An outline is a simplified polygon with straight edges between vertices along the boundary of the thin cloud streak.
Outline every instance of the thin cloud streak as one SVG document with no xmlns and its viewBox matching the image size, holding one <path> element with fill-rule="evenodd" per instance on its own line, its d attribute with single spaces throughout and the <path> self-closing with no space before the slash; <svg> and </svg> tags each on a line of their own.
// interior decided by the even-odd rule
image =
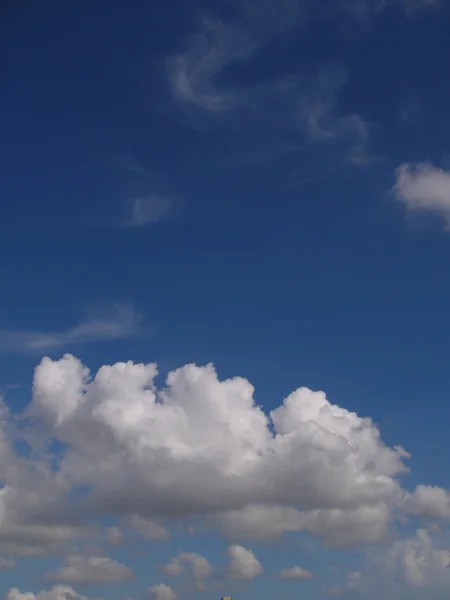
<svg viewBox="0 0 450 600">
<path fill-rule="evenodd" d="M 263 15 L 242 17 L 239 24 L 205 18 L 197 35 L 188 39 L 184 51 L 173 57 L 167 63 L 168 82 L 175 112 L 182 115 L 186 124 L 199 130 L 205 127 L 226 125 L 228 131 L 235 128 L 245 148 L 246 163 L 253 153 L 279 156 L 305 146 L 317 145 L 326 148 L 331 144 L 336 146 L 342 161 L 342 146 L 350 164 L 367 164 L 370 160 L 368 152 L 369 129 L 362 116 L 355 113 L 342 114 L 339 110 L 339 96 L 347 80 L 347 72 L 343 67 L 334 64 L 321 66 L 315 76 L 298 73 L 284 75 L 280 78 L 236 85 L 228 81 L 226 75 L 230 68 L 253 59 L 269 42 L 302 22 L 292 2 L 284 2 L 280 18 L 273 23 Z M 263 152 L 266 145 L 271 151 Z M 285 17 L 292 14 L 291 20 Z"/>
<path fill-rule="evenodd" d="M 116 304 L 107 310 L 107 316 L 89 318 L 69 328 L 59 331 L 27 330 L 0 330 L 0 351 L 18 353 L 39 353 L 66 346 L 120 339 L 131 337 L 138 332 L 139 317 L 131 306 Z"/>
<path fill-rule="evenodd" d="M 341 112 L 339 104 L 340 95 L 347 78 L 345 70 L 335 65 L 319 68 L 316 76 L 307 76 L 296 71 L 275 80 L 236 84 L 230 81 L 229 74 L 233 68 L 250 62 L 271 42 L 295 30 L 300 30 L 309 23 L 339 18 L 365 20 L 388 6 L 399 5 L 407 14 L 413 9 L 438 7 L 438 0 L 364 0 L 352 2 L 330 0 L 317 3 L 307 0 L 281 0 L 275 4 L 267 0 L 245 0 L 233 8 L 233 16 L 225 20 L 209 14 L 200 19 L 200 26 L 196 34 L 188 37 L 184 49 L 168 59 L 166 65 L 168 87 L 172 102 L 173 115 L 182 119 L 185 124 L 198 130 L 225 125 L 228 132 L 235 129 L 240 145 L 233 152 L 233 156 L 244 154 L 243 161 L 252 163 L 252 156 L 279 157 L 292 152 L 294 147 L 315 146 L 332 155 L 335 162 L 343 166 L 365 166 L 380 158 L 372 156 L 369 149 L 370 136 L 369 125 L 361 114 Z"/>
<path fill-rule="evenodd" d="M 144 227 L 167 218 L 172 207 L 169 199 L 155 194 L 151 194 L 147 196 L 134 198 L 130 203 L 131 205 L 131 215 L 124 225 L 126 227 Z"/>
</svg>

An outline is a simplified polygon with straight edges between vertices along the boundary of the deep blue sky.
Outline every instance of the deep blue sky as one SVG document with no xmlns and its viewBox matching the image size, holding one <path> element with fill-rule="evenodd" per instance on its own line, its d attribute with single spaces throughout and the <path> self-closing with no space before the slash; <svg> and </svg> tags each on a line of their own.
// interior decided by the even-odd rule
<svg viewBox="0 0 450 600">
<path fill-rule="evenodd" d="M 410 217 L 391 191 L 400 164 L 429 162 L 444 169 L 449 167 L 450 4 L 408 11 L 400 1 L 374 11 L 368 1 L 362 16 L 352 4 L 332 15 L 325 2 L 322 14 L 305 14 L 294 27 L 283 24 L 278 35 L 271 32 L 271 19 L 256 2 L 258 18 L 244 16 L 243 4 L 228 2 L 139 1 L 35 2 L 7 2 L 2 18 L 0 193 L 3 201 L 0 229 L 0 324 L 1 336 L 0 386 L 18 385 L 6 391 L 9 405 L 17 412 L 29 402 L 33 370 L 44 353 L 55 359 L 71 351 L 93 370 L 119 360 L 157 361 L 162 373 L 190 362 L 215 362 L 220 378 L 241 375 L 255 384 L 257 402 L 269 411 L 300 385 L 325 390 L 330 401 L 375 420 L 387 445 L 402 444 L 412 455 L 413 470 L 404 483 L 407 490 L 419 482 L 449 487 L 448 458 L 450 301 L 450 236 L 439 220 Z M 207 83 L 210 91 L 238 97 L 238 105 L 217 111 L 176 97 L 170 81 L 171 57 L 189 55 L 206 14 L 255 39 L 251 52 L 219 66 Z M 63 332 L 75 326 L 91 309 L 102 310 L 113 303 L 130 306 L 142 320 L 133 335 L 46 347 L 30 353 L 15 341 L 20 332 Z M 163 219 L 126 227 L 135 199 L 161 196 L 170 205 Z M 305 110 L 326 106 L 323 117 L 329 134 L 320 136 L 309 130 Z M 287 86 L 283 92 L 271 93 L 281 81 Z M 8 586 L 21 583 L 8 573 Z M 335 87 L 333 77 L 346 79 Z"/>
</svg>

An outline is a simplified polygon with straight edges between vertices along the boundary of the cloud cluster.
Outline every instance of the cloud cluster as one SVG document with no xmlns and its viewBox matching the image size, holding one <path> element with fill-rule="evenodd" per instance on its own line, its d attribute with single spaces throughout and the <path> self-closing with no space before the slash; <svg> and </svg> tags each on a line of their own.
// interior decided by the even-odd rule
<svg viewBox="0 0 450 600">
<path fill-rule="evenodd" d="M 177 557 L 172 558 L 169 562 L 163 569 L 170 576 L 178 577 L 186 573 L 185 564 L 189 569 L 194 580 L 201 580 L 210 578 L 213 574 L 214 568 L 206 558 L 195 553 L 191 552 L 180 552 Z"/>
<path fill-rule="evenodd" d="M 35 439 L 57 441 L 58 456 L 29 460 L 16 456 L 6 440 L 1 458 L 5 485 L 1 494 L 0 551 L 12 554 L 40 554 L 83 536 L 94 535 L 96 515 L 115 513 L 127 526 L 149 539 L 164 539 L 169 534 L 161 521 L 200 516 L 209 527 L 217 527 L 234 540 L 274 538 L 290 531 L 306 531 L 319 536 L 329 544 L 342 545 L 377 542 L 386 535 L 396 511 L 403 510 L 422 515 L 447 516 L 449 496 L 439 488 L 418 487 L 412 495 L 403 490 L 398 477 L 407 472 L 404 460 L 409 456 L 401 447 L 389 448 L 381 440 L 379 431 L 372 421 L 329 402 L 324 393 L 300 388 L 288 396 L 279 407 L 267 414 L 254 402 L 252 385 L 241 377 L 220 381 L 213 366 L 187 365 L 168 374 L 165 387 L 158 390 L 155 385 L 156 364 L 119 363 L 101 368 L 94 377 L 76 357 L 67 354 L 60 360 L 43 359 L 35 371 L 32 401 L 25 412 L 26 420 L 35 430 Z M 74 489 L 85 490 L 75 503 L 71 500 Z M 116 530 L 109 532 L 111 539 L 121 540 Z"/>
<path fill-rule="evenodd" d="M 402 459 L 407 455 L 402 449 L 385 447 L 372 421 L 331 404 L 323 393 L 301 388 L 291 394 L 281 406 L 267 415 L 254 402 L 252 385 L 241 377 L 220 382 L 212 365 L 204 367 L 188 365 L 168 374 L 166 388 L 158 391 L 153 384 L 158 370 L 154 364 L 121 363 L 101 368 L 93 379 L 80 361 L 69 354 L 57 362 L 45 357 L 36 369 L 30 414 L 41 423 L 46 435 L 58 440 L 63 449 L 57 480 L 70 488 L 82 486 L 90 491 L 80 504 L 87 510 L 128 515 L 138 514 L 146 519 L 204 516 L 238 537 L 239 532 L 249 537 L 268 537 L 288 531 L 308 530 L 336 543 L 377 540 L 386 532 L 391 514 L 404 496 L 396 477 L 407 470 Z"/>
<path fill-rule="evenodd" d="M 4 486 L 0 492 L 0 551 L 5 555 L 38 555 L 67 549 L 76 540 L 104 537 L 114 544 L 123 542 L 123 527 L 149 539 L 166 539 L 171 524 L 185 518 L 202 519 L 205 526 L 217 528 L 234 540 L 275 538 L 287 532 L 306 531 L 335 546 L 385 541 L 396 514 L 445 519 L 450 516 L 449 492 L 438 487 L 420 485 L 411 493 L 402 488 L 400 477 L 408 471 L 404 461 L 410 456 L 403 448 L 385 446 L 373 421 L 331 403 L 324 393 L 300 387 L 268 414 L 255 404 L 253 386 L 242 376 L 220 381 L 214 367 L 189 364 L 168 373 L 164 387 L 157 389 L 155 382 L 158 371 L 155 364 L 118 363 L 101 367 L 95 375 L 71 354 L 59 360 L 43 359 L 35 370 L 31 402 L 19 419 L 10 415 L 5 405 L 0 412 L 0 474 Z M 46 576 L 69 584 L 123 581 L 133 576 L 132 569 L 106 557 L 71 552 L 62 567 Z M 446 548 L 434 547 L 423 530 L 413 541 L 399 540 L 384 554 L 409 585 L 416 585 L 410 575 L 419 569 L 407 567 L 421 551 L 420 565 L 428 565 L 421 581 L 445 567 Z M 193 552 L 180 552 L 163 569 L 168 576 L 187 576 L 202 590 L 215 571 L 207 559 Z M 250 549 L 236 543 L 229 545 L 227 576 L 248 581 L 263 572 L 263 567 Z M 314 575 L 299 565 L 284 569 L 278 574 L 285 579 L 307 579 Z M 23 434 L 31 445 L 30 455 L 16 455 L 14 441 Z M 104 529 L 97 524 L 100 515 L 116 515 L 118 522 Z M 154 596 L 172 598 L 173 590 L 162 584 L 153 588 Z M 41 594 L 60 594 L 61 585 Z M 59 596 L 37 596 L 38 600 L 55 599 Z"/>
<path fill-rule="evenodd" d="M 107 557 L 69 555 L 66 557 L 64 566 L 53 572 L 47 573 L 47 578 L 62 581 L 69 583 L 100 583 L 125 581 L 133 576 L 133 569 L 117 562 Z"/>
<path fill-rule="evenodd" d="M 386 569 L 394 572 L 400 580 L 413 587 L 436 586 L 447 586 L 450 590 L 450 549 L 437 546 L 435 541 L 426 529 L 418 529 L 414 536 L 395 542 L 384 559 Z"/>
<path fill-rule="evenodd" d="M 29 593 L 21 593 L 18 588 L 13 588 L 8 591 L 6 598 L 6 600 L 89 600 L 86 596 L 82 596 L 75 592 L 71 587 L 60 585 L 52 587 L 49 591 L 42 591 L 37 594 Z"/>
</svg>

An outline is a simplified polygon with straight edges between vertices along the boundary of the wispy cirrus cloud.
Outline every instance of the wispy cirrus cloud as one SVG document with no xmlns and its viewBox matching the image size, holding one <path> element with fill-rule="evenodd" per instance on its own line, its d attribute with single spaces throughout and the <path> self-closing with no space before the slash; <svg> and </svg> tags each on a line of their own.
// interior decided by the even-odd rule
<svg viewBox="0 0 450 600">
<path fill-rule="evenodd" d="M 148 194 L 150 195 L 133 198 L 130 202 L 130 209 L 131 214 L 124 224 L 125 227 L 144 227 L 163 220 L 168 217 L 172 208 L 172 203 L 168 198 L 155 194 Z"/>
<path fill-rule="evenodd" d="M 113 304 L 105 309 L 101 315 L 95 314 L 69 328 L 58 331 L 48 330 L 34 330 L 6 329 L 0 330 L 0 351 L 7 352 L 34 354 L 68 346 L 112 340 L 116 340 L 130 337 L 137 333 L 140 318 L 131 305 Z"/>
<path fill-rule="evenodd" d="M 346 70 L 341 65 L 327 64 L 320 67 L 314 76 L 297 70 L 288 74 L 282 67 L 283 75 L 274 78 L 270 76 L 257 80 L 236 81 L 229 75 L 235 68 L 245 67 L 258 56 L 268 43 L 303 22 L 304 16 L 299 10 L 298 3 L 285 0 L 274 13 L 272 4 L 264 11 L 264 3 L 260 12 L 245 10 L 238 21 L 227 22 L 209 17 L 202 20 L 198 33 L 187 40 L 184 50 L 168 60 L 167 72 L 173 107 L 189 126 L 199 129 L 210 126 L 219 127 L 226 124 L 227 132 L 235 130 L 239 145 L 236 153 L 245 155 L 244 160 L 252 162 L 252 156 L 278 157 L 283 154 L 300 153 L 313 146 L 321 146 L 328 150 L 333 145 L 346 148 L 345 154 L 350 162 L 359 164 L 367 162 L 368 154 L 369 128 L 362 116 L 355 113 L 343 113 L 339 106 L 339 96 L 348 78 Z"/>
<path fill-rule="evenodd" d="M 247 78 L 241 74 L 254 62 L 258 63 L 267 45 L 298 30 L 300 36 L 304 26 L 313 24 L 320 27 L 321 21 L 341 19 L 366 20 L 373 14 L 389 6 L 402 6 L 406 11 L 438 5 L 434 0 L 361 0 L 357 2 L 326 0 L 319 3 L 308 0 L 282 0 L 278 2 L 245 0 L 240 4 L 230 2 L 230 15 L 227 19 L 209 14 L 200 18 L 197 33 L 187 37 L 183 49 L 167 60 L 167 76 L 173 109 L 188 125 L 198 129 L 226 126 L 227 135 L 235 131 L 236 148 L 229 149 L 235 159 L 250 163 L 276 160 L 285 155 L 308 156 L 307 161 L 313 161 L 312 178 L 334 171 L 336 163 L 362 165 L 372 162 L 369 124 L 362 114 L 346 110 L 341 104 L 341 93 L 348 79 L 348 74 L 343 66 L 324 64 L 318 66 L 316 73 L 306 72 L 297 63 L 289 68 L 289 47 L 285 59 L 277 57 L 281 61 L 276 78 L 271 73 L 272 66 L 263 72 L 258 66 Z M 317 149 L 323 155 L 317 159 L 311 159 L 311 152 Z M 260 77 L 255 79 L 255 71 Z"/>
</svg>

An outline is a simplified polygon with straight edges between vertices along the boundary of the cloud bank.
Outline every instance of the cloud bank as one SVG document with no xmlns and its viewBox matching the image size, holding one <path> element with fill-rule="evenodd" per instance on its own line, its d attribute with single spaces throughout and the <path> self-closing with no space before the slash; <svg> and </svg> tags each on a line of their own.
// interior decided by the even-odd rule
<svg viewBox="0 0 450 600">
<path fill-rule="evenodd" d="M 206 529 L 217 529 L 229 537 L 227 577 L 248 582 L 265 570 L 244 540 L 275 539 L 287 532 L 307 532 L 334 547 L 381 543 L 388 544 L 397 524 L 408 515 L 429 519 L 450 519 L 449 492 L 438 487 L 419 485 L 411 493 L 402 486 L 402 478 L 407 475 L 409 454 L 400 446 L 387 447 L 373 421 L 331 403 L 323 392 L 298 387 L 275 409 L 266 414 L 254 401 L 254 387 L 243 377 L 220 380 L 214 367 L 189 364 L 168 373 L 164 387 L 156 387 L 157 365 L 128 362 L 103 366 L 94 374 L 75 357 L 68 354 L 59 360 L 43 359 L 35 370 L 31 402 L 19 420 L 21 427 L 14 431 L 16 421 L 4 406 L 1 412 L 0 469 L 3 485 L 0 495 L 0 552 L 6 557 L 66 552 L 65 564 L 47 576 L 69 584 L 123 581 L 132 577 L 132 569 L 107 557 L 67 553 L 70 544 L 82 539 L 103 539 L 115 544 L 124 541 L 123 529 L 153 540 L 166 539 L 173 524 L 201 521 Z M 415 587 L 407 568 L 412 556 L 425 556 L 421 563 L 444 584 L 450 571 L 446 568 L 447 550 L 423 527 L 412 541 L 399 539 L 383 555 L 391 566 L 377 565 L 391 574 L 401 572 L 406 585 Z M 215 569 L 208 559 L 193 552 L 181 551 L 162 569 L 168 577 L 188 577 L 199 590 L 214 576 Z M 286 579 L 310 579 L 314 574 L 297 565 L 280 570 L 279 575 Z M 24 431 L 34 451 L 28 456 L 17 455 L 13 441 Z M 170 597 L 174 590 L 163 584 L 153 588 L 154 597 Z M 117 519 L 116 525 L 102 528 L 98 521 L 103 514 Z M 341 585 L 361 586 L 364 579 Z M 58 443 L 48 450 L 51 439 Z M 421 580 L 428 581 L 427 569 Z"/>
<path fill-rule="evenodd" d="M 107 557 L 85 556 L 76 556 L 68 555 L 65 560 L 65 565 L 56 571 L 47 574 L 47 578 L 62 581 L 69 583 L 95 583 L 118 582 L 130 579 L 133 575 L 132 569 Z"/>
</svg>

